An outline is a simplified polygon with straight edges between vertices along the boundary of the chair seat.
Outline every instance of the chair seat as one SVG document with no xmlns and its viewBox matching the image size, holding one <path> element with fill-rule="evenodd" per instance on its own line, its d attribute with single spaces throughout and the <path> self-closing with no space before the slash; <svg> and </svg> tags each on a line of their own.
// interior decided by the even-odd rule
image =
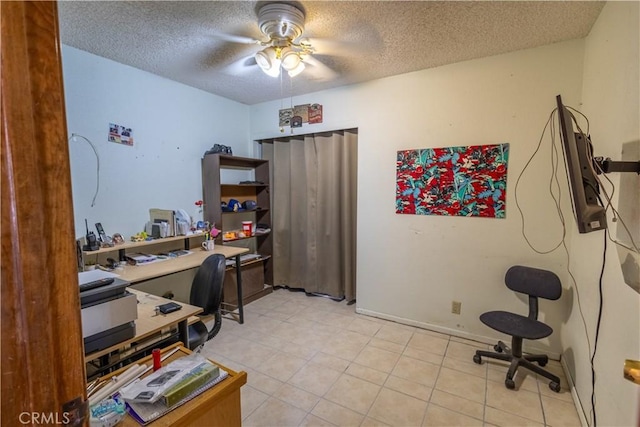
<svg viewBox="0 0 640 427">
<path fill-rule="evenodd" d="M 516 337 L 532 340 L 544 338 L 552 334 L 553 331 L 551 327 L 539 321 L 531 319 L 527 317 L 512 313 L 503 311 L 494 311 L 485 313 L 480 316 L 480 320 L 486 325 L 497 331 Z"/>
</svg>

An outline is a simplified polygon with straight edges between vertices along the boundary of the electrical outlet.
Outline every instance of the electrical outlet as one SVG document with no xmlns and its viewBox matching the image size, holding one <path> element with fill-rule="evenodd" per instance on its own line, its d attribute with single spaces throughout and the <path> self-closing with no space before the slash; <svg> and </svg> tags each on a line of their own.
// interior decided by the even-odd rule
<svg viewBox="0 0 640 427">
<path fill-rule="evenodd" d="M 458 301 L 452 301 L 451 312 L 454 314 L 461 314 L 461 305 L 462 303 Z"/>
</svg>

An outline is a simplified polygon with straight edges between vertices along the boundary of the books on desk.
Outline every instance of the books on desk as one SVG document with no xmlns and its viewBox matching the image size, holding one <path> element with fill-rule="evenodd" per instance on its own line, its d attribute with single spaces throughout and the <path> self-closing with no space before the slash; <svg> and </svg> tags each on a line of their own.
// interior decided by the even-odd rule
<svg viewBox="0 0 640 427">
<path fill-rule="evenodd" d="M 125 400 L 129 414 L 141 424 L 145 425 L 187 402 L 198 395 L 226 378 L 229 374 L 198 354 L 194 354 L 184 357 L 171 363 L 150 375 L 134 383 L 122 390 L 121 396 Z"/>
<path fill-rule="evenodd" d="M 156 256 L 142 253 L 131 253 L 126 255 L 127 262 L 131 265 L 140 265 L 149 263 L 154 261 L 158 258 Z"/>
<path fill-rule="evenodd" d="M 194 252 L 187 250 L 175 250 L 169 252 L 157 255 L 148 254 L 142 253 L 132 253 L 126 255 L 127 263 L 131 265 L 144 265 L 149 264 L 155 262 L 162 261 L 192 254 Z"/>
<path fill-rule="evenodd" d="M 167 253 L 167 256 L 171 258 L 173 258 L 188 255 L 192 254 L 194 252 L 187 250 L 175 250 Z"/>
</svg>

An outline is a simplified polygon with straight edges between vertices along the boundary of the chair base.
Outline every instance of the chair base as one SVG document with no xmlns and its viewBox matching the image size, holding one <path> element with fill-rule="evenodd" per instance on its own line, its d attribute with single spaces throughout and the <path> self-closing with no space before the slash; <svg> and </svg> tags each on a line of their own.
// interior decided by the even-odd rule
<svg viewBox="0 0 640 427">
<path fill-rule="evenodd" d="M 552 391 L 557 392 L 561 391 L 560 379 L 556 376 L 548 371 L 541 368 L 548 363 L 548 355 L 523 355 L 521 350 L 522 344 L 522 339 L 514 338 L 512 342 L 512 348 L 507 347 L 501 340 L 494 348 L 496 352 L 477 350 L 472 360 L 478 364 L 482 364 L 482 357 L 486 357 L 510 362 L 510 366 L 506 374 L 505 385 L 508 389 L 515 389 L 515 384 L 514 379 L 517 369 L 521 366 L 541 375 L 550 380 L 549 386 Z M 536 365 L 532 362 L 539 363 Z"/>
</svg>

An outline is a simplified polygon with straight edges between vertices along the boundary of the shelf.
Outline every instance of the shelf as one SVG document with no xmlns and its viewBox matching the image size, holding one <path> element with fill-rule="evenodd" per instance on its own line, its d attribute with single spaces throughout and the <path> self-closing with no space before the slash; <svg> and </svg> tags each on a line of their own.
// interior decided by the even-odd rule
<svg viewBox="0 0 640 427">
<path fill-rule="evenodd" d="M 258 188 L 266 188 L 270 186 L 267 184 L 242 184 L 238 183 L 240 184 L 220 184 L 221 188 L 230 187 L 239 187 Z"/>
<path fill-rule="evenodd" d="M 260 208 L 262 209 L 249 210 L 245 210 L 241 211 L 233 212 L 222 211 L 222 215 L 232 215 L 237 214 L 256 213 L 256 214 L 268 212 L 270 210 L 267 208 Z"/>
<path fill-rule="evenodd" d="M 246 266 L 263 262 L 271 258 L 271 255 L 264 255 L 266 256 L 262 256 L 259 258 L 252 259 L 247 261 L 241 262 L 241 267 L 245 267 Z M 232 270 L 236 268 L 235 265 L 227 265 L 225 270 L 227 271 Z"/>
<path fill-rule="evenodd" d="M 218 153 L 220 165 L 226 167 L 234 167 L 244 169 L 251 169 L 269 162 L 267 160 L 235 156 L 231 156 L 219 154 Z"/>
<path fill-rule="evenodd" d="M 264 159 L 233 156 L 222 154 L 205 155 L 202 161 L 203 181 L 204 219 L 225 232 L 241 231 L 241 221 L 251 220 L 254 224 L 272 228 L 270 182 L 269 170 L 270 162 Z M 261 293 L 265 283 L 271 286 L 273 281 L 273 236 L 271 232 L 259 234 L 255 233 L 251 236 L 224 239 L 219 235 L 218 240 L 222 246 L 248 247 L 252 252 L 261 254 L 262 258 L 242 263 L 243 274 L 248 273 L 243 279 L 242 287 L 247 291 L 243 296 L 244 304 Z M 241 202 L 251 200 L 262 209 L 227 212 L 222 211 L 221 206 L 222 201 L 228 203 L 233 199 Z M 235 285 L 225 284 L 224 302 L 233 304 L 236 297 L 234 291 Z M 222 172 L 233 170 L 247 172 L 241 176 L 228 177 Z M 224 176 L 226 182 L 221 181 Z"/>
<path fill-rule="evenodd" d="M 90 255 L 99 254 L 118 251 L 124 251 L 130 249 L 143 247 L 152 245 L 184 240 L 199 237 L 203 237 L 205 233 L 200 233 L 196 234 L 182 236 L 178 236 L 168 237 L 138 242 L 127 242 L 109 247 L 101 248 L 95 251 L 87 251 L 83 250 L 83 255 Z"/>
<path fill-rule="evenodd" d="M 222 239 L 222 243 L 228 243 L 236 241 L 249 239 L 258 237 L 262 237 L 270 234 L 270 232 L 266 232 L 268 233 L 255 233 L 251 236 L 247 237 L 240 237 L 232 239 Z"/>
</svg>

